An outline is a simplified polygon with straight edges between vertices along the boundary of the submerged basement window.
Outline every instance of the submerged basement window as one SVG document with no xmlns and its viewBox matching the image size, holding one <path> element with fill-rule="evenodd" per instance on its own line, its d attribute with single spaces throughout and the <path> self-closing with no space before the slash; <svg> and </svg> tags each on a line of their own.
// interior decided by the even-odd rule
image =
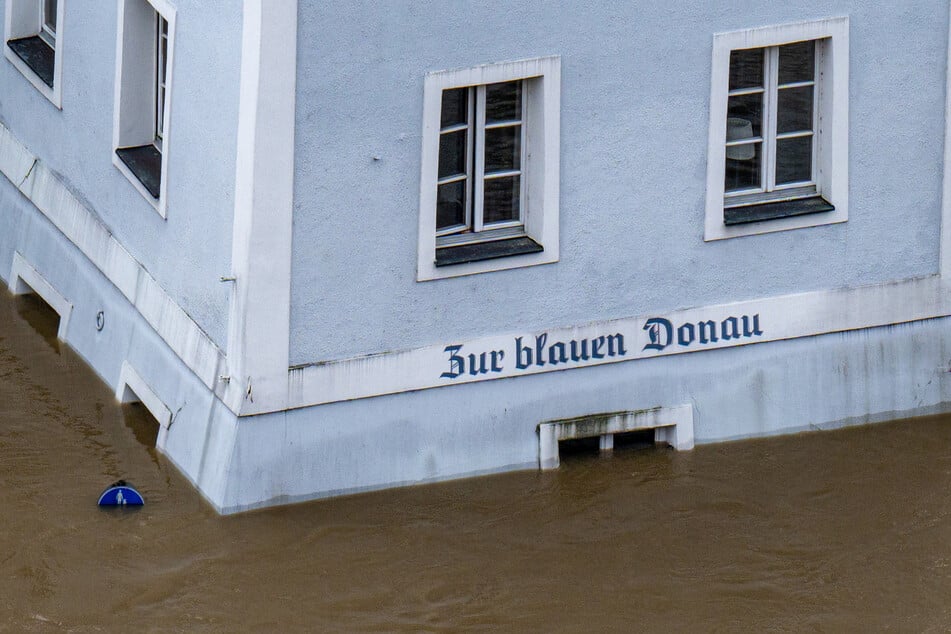
<svg viewBox="0 0 951 634">
<path fill-rule="evenodd" d="M 651 448 L 658 444 L 668 444 L 664 441 L 658 442 L 654 428 L 627 432 L 562 440 L 558 443 L 559 449 L 559 456 L 563 458 L 599 454 L 603 451 L 632 450 Z"/>
<path fill-rule="evenodd" d="M 693 421 L 693 409 L 691 404 L 671 407 L 657 407 L 643 410 L 608 412 L 542 422 L 538 427 L 539 449 L 539 467 L 544 470 L 557 468 L 560 463 L 560 456 L 563 452 L 567 454 L 612 450 L 615 446 L 634 447 L 663 442 L 678 450 L 691 450 L 694 444 Z"/>
<path fill-rule="evenodd" d="M 15 299 L 15 307 L 18 315 L 23 318 L 32 329 L 59 355 L 60 349 L 58 335 L 60 328 L 61 317 L 52 306 L 30 288 L 30 292 L 17 295 Z"/>
<path fill-rule="evenodd" d="M 157 446 L 161 425 L 151 412 L 140 402 L 129 402 L 121 405 L 122 418 L 125 425 L 131 432 L 136 441 L 144 447 L 153 448 Z"/>
</svg>

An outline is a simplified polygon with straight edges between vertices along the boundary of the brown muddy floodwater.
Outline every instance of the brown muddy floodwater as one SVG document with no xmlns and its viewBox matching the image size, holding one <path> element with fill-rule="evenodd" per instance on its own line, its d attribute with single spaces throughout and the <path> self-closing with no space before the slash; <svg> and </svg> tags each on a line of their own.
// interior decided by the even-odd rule
<svg viewBox="0 0 951 634">
<path fill-rule="evenodd" d="M 555 473 L 526 472 L 376 493 L 219 518 L 152 446 L 157 430 L 143 410 L 117 407 L 109 390 L 68 348 L 55 342 L 55 319 L 36 302 L 0 296 L 0 632 L 166 632 L 502 631 L 521 632 L 951 631 L 951 418 L 933 418 L 779 438 L 699 447 L 688 454 L 653 448 L 570 458 Z M 100 490 L 122 476 L 134 482 L 148 501 L 139 511 L 107 512 L 95 506 Z"/>
</svg>

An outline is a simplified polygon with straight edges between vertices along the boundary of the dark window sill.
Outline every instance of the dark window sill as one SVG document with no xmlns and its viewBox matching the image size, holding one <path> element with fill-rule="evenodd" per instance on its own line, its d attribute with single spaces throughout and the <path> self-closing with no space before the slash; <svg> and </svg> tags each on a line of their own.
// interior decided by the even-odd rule
<svg viewBox="0 0 951 634">
<path fill-rule="evenodd" d="M 7 45 L 49 88 L 53 88 L 55 57 L 55 52 L 39 35 L 8 41 Z"/>
<path fill-rule="evenodd" d="M 437 267 L 487 260 L 511 256 L 541 252 L 545 249 L 529 237 L 521 237 L 494 241 L 441 248 L 436 250 L 436 259 L 435 263 Z"/>
<path fill-rule="evenodd" d="M 119 158 L 141 183 L 153 198 L 158 199 L 160 195 L 162 160 L 162 154 L 153 144 L 117 149 L 116 153 Z"/>
<path fill-rule="evenodd" d="M 729 208 L 724 208 L 724 224 L 729 226 L 802 215 L 834 211 L 835 207 L 820 196 L 813 196 L 806 198 L 776 202 L 768 202 L 760 204 Z"/>
</svg>

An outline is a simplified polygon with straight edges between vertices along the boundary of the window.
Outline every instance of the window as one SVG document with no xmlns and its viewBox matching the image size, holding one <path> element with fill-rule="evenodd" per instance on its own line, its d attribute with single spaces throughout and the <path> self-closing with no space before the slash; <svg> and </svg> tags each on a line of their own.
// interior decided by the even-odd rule
<svg viewBox="0 0 951 634">
<path fill-rule="evenodd" d="M 428 74 L 424 91 L 423 163 L 421 181 L 418 280 L 427 280 L 553 262 L 558 260 L 558 157 L 560 60 L 553 57 Z"/>
<path fill-rule="evenodd" d="M 62 40 L 61 26 L 64 0 L 8 0 L 5 15 L 5 57 L 45 96 L 57 107 L 61 108 L 61 56 L 57 54 Z"/>
<path fill-rule="evenodd" d="M 509 246 L 505 251 L 536 252 L 544 250 L 537 242 L 525 236 L 522 218 L 523 200 L 521 182 L 523 167 L 523 119 L 522 81 L 443 90 L 442 98 L 436 216 L 437 247 L 436 266 L 454 262 L 461 250 L 453 248 L 458 245 L 478 245 L 492 241 L 509 240 L 518 246 Z M 467 250 L 488 259 L 496 256 L 496 244 Z"/>
<path fill-rule="evenodd" d="M 848 61 L 848 24 L 846 18 L 828 20 L 715 35 L 707 193 L 707 217 L 705 239 L 709 240 L 846 221 L 847 217 Z"/>
<path fill-rule="evenodd" d="M 171 7 L 158 0 L 120 0 L 120 24 L 116 74 L 117 88 L 116 119 L 114 125 L 114 164 L 161 214 L 165 216 L 165 201 L 169 111 L 174 25 L 174 14 Z"/>
</svg>

